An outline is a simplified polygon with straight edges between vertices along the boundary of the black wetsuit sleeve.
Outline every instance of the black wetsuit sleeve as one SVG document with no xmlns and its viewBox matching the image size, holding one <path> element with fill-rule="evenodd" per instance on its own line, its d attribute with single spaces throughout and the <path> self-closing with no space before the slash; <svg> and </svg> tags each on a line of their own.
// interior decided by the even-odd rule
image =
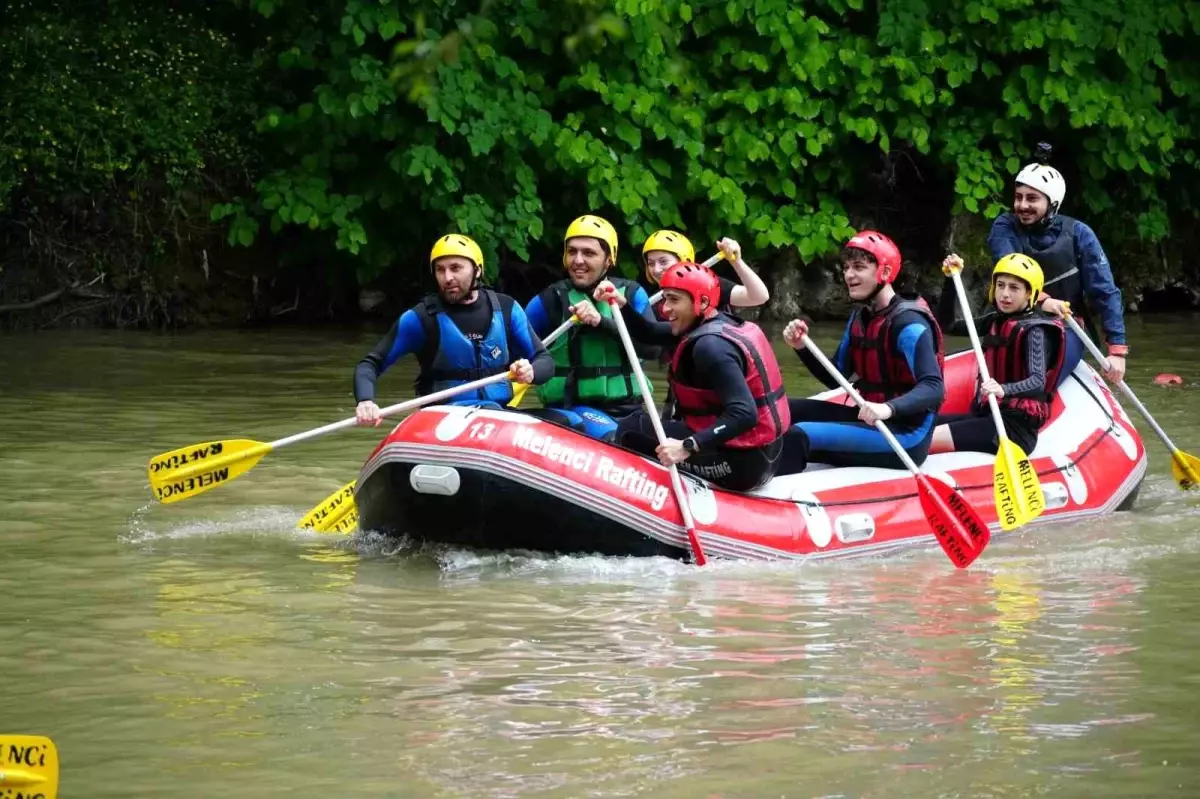
<svg viewBox="0 0 1200 799">
<path fill-rule="evenodd" d="M 1005 397 L 1023 397 L 1043 395 L 1047 391 L 1046 366 L 1046 338 L 1042 326 L 1034 326 L 1026 331 L 1025 340 L 1026 347 L 1025 360 L 1029 376 L 1022 380 L 1002 385 Z"/>
<path fill-rule="evenodd" d="M 696 384 L 712 389 L 718 395 L 722 410 L 712 426 L 693 435 L 700 448 L 720 445 L 752 429 L 757 422 L 757 409 L 745 377 L 745 364 L 741 351 L 733 343 L 715 335 L 706 335 L 699 338 L 692 347 L 692 374 Z"/>
<path fill-rule="evenodd" d="M 356 365 L 353 383 L 356 403 L 375 399 L 376 381 L 395 361 L 407 354 L 420 352 L 425 345 L 425 334 L 420 321 L 413 310 L 405 312 L 389 331 L 361 361 Z"/>
<path fill-rule="evenodd" d="M 642 343 L 662 346 L 674 344 L 676 337 L 672 335 L 669 323 L 648 319 L 644 314 L 634 310 L 628 302 L 621 310 L 623 318 L 631 336 L 634 340 Z"/>
</svg>

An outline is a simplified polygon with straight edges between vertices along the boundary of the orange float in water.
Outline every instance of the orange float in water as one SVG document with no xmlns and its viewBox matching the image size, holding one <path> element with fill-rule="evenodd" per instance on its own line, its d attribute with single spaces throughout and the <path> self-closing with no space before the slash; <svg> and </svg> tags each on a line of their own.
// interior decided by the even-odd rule
<svg viewBox="0 0 1200 799">
<path fill-rule="evenodd" d="M 1177 386 L 1183 384 L 1183 380 L 1179 375 L 1168 373 L 1164 373 L 1158 375 L 1154 380 L 1154 384 L 1161 386 Z"/>
</svg>

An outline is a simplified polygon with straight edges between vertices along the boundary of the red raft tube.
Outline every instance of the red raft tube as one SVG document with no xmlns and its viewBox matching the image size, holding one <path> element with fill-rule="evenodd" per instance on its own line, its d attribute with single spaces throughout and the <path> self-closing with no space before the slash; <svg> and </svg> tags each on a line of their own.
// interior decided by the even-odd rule
<svg viewBox="0 0 1200 799">
<path fill-rule="evenodd" d="M 567 554 L 690 557 L 690 547 L 666 469 L 653 461 L 554 424 L 516 412 L 437 406 L 419 410 L 400 422 L 369 457 L 358 478 L 356 496 L 361 528 L 424 542 L 495 551 L 517 550 Z M 825 558 L 882 554 L 905 547 L 937 545 L 920 505 L 914 481 L 907 471 L 865 467 L 834 467 L 812 464 L 804 473 L 779 476 L 752 494 L 727 491 L 681 473 L 704 552 L 711 558 L 762 560 Z M 1058 390 L 1051 417 L 1030 457 L 1043 485 L 1047 510 L 1033 525 L 1102 516 L 1132 506 L 1148 463 L 1144 445 L 1130 420 L 1098 374 L 1082 361 Z M 958 489 L 996 534 L 1000 529 L 992 492 L 993 455 L 963 452 L 930 455 L 921 468 Z M 943 413 L 966 412 L 975 389 L 977 367 L 970 351 L 948 357 L 945 368 L 947 395 Z M 830 402 L 848 402 L 842 391 L 831 391 L 817 396 Z"/>
</svg>

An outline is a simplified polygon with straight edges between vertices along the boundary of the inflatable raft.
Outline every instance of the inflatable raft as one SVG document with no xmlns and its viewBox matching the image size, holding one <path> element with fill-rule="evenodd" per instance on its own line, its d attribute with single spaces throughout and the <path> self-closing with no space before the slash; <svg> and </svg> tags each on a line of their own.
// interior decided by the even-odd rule
<svg viewBox="0 0 1200 799">
<path fill-rule="evenodd" d="M 356 499 L 362 528 L 429 542 L 489 550 L 529 550 L 556 553 L 689 557 L 690 549 L 666 468 L 634 453 L 517 412 L 438 406 L 420 410 L 403 420 L 372 453 L 358 477 Z M 937 546 L 919 503 L 913 478 L 905 471 L 864 467 L 840 468 L 812 464 L 804 473 L 780 476 L 752 494 L 725 491 L 681 472 L 701 542 L 708 557 L 765 560 L 822 558 L 883 553 L 906 546 Z M 1142 440 L 1100 376 L 1082 361 L 1059 389 L 1052 416 L 1030 458 L 1040 477 L 1048 508 L 1035 525 L 1100 516 L 1132 505 L 1148 463 Z M 958 488 L 994 531 L 999 532 L 992 485 L 993 456 L 977 453 L 932 454 L 921 468 Z M 966 412 L 974 390 L 977 366 L 969 350 L 946 359 L 947 413 Z M 817 397 L 832 402 L 848 402 L 842 391 L 830 391 Z"/>
</svg>

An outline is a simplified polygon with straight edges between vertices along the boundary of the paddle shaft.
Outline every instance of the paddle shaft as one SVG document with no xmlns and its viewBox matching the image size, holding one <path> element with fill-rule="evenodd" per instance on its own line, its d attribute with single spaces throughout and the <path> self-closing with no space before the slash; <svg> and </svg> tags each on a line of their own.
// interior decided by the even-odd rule
<svg viewBox="0 0 1200 799">
<path fill-rule="evenodd" d="M 1177 448 L 1167 434 L 1159 425 L 1148 410 L 1122 379 L 1115 384 L 1128 400 L 1132 403 L 1158 436 L 1173 453 Z M 1111 369 L 1111 364 L 1072 315 L 1066 315 L 1065 320 L 1074 333 L 1079 337 L 1090 353 L 1106 372 Z"/>
<path fill-rule="evenodd" d="M 960 270 L 954 269 L 950 273 L 957 295 L 979 370 L 981 381 L 986 383 L 990 378 L 981 343 L 978 337 L 969 303 L 961 277 Z M 995 396 L 989 394 L 986 398 L 998 435 L 1002 439 L 1008 439 L 997 401 Z"/>
<path fill-rule="evenodd" d="M 386 407 L 380 410 L 380 417 L 389 416 L 476 389 L 511 379 L 511 373 L 506 372 L 411 399 L 407 401 Z M 272 449 L 277 449 L 291 444 L 321 436 L 334 431 L 358 425 L 356 416 L 340 421 L 280 439 L 269 444 Z"/>
<path fill-rule="evenodd" d="M 623 317 L 621 309 L 613 299 L 610 303 L 614 319 L 629 361 L 638 383 L 647 414 L 650 419 L 660 445 L 665 445 L 667 438 L 655 406 L 651 392 Z M 672 464 L 669 468 L 670 479 L 680 513 L 684 523 L 697 565 L 704 566 L 706 560 L 695 529 L 695 525 L 685 491 L 676 465 Z"/>
<path fill-rule="evenodd" d="M 863 407 L 866 402 L 853 386 L 812 341 L 805 333 L 801 339 L 803 344 L 826 370 L 830 374 L 855 402 L 859 407 Z M 923 474 L 915 463 L 881 420 L 876 420 L 873 425 L 882 434 L 897 456 L 910 472 L 918 478 L 924 478 Z"/>
</svg>

